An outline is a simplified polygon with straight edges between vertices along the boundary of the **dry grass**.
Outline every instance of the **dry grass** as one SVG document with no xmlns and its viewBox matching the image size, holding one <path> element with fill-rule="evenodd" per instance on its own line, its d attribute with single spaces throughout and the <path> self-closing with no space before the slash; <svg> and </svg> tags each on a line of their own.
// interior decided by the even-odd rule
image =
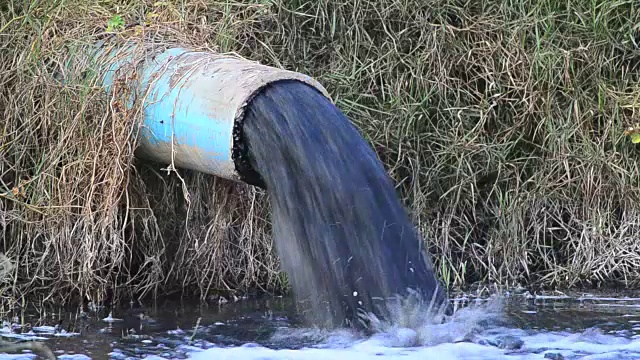
<svg viewBox="0 0 640 360">
<path fill-rule="evenodd" d="M 165 166 L 134 161 L 136 109 L 127 112 L 114 106 L 123 92 L 106 96 L 85 73 L 84 58 L 74 55 L 83 46 L 104 38 L 108 19 L 120 13 L 127 24 L 149 24 L 128 29 L 118 37 L 153 39 L 157 42 L 179 42 L 222 52 L 235 52 L 264 63 L 308 73 L 322 82 L 379 153 L 426 238 L 442 276 L 453 287 L 479 281 L 563 286 L 617 282 L 630 286 L 640 283 L 640 243 L 635 240 L 640 228 L 639 150 L 622 134 L 627 126 L 640 121 L 640 10 L 635 0 L 500 1 L 408 0 L 345 1 L 255 0 L 233 1 L 195 1 L 57 0 L 0 2 L 0 234 L 3 250 L 17 265 L 4 295 L 36 293 L 59 298 L 74 293 L 99 298 L 107 288 L 118 288 L 127 295 L 187 288 L 203 295 L 212 290 L 262 288 L 277 290 L 285 286 L 271 248 L 265 196 L 249 187 L 180 170 L 186 189 L 176 175 L 160 171 Z"/>
<path fill-rule="evenodd" d="M 105 39 L 104 26 L 116 12 L 117 4 L 101 6 L 88 2 L 43 1 L 24 8 L 17 5 L 1 12 L 0 62 L 2 85 L 0 89 L 0 109 L 3 113 L 0 161 L 0 221 L 4 252 L 19 265 L 13 275 L 12 296 L 32 293 L 64 300 L 79 295 L 98 302 L 112 289 L 120 296 L 136 296 L 182 289 L 195 290 L 202 296 L 213 290 L 244 290 L 257 287 L 277 288 L 282 281 L 277 272 L 278 262 L 272 254 L 262 197 L 254 189 L 200 174 L 163 172 L 164 165 L 135 163 L 136 123 L 141 119 L 139 105 L 127 110 L 121 102 L 131 91 L 121 82 L 108 97 L 98 85 L 93 69 L 105 64 L 90 64 L 81 52 L 99 39 Z M 154 38 L 156 44 L 177 43 L 196 45 L 209 26 L 190 26 L 182 15 L 196 19 L 195 13 L 175 13 L 172 7 L 158 6 L 153 10 L 160 16 L 142 29 L 133 28 L 118 36 L 133 39 Z M 146 14 L 151 8 L 121 3 L 119 8 L 130 16 Z"/>
</svg>

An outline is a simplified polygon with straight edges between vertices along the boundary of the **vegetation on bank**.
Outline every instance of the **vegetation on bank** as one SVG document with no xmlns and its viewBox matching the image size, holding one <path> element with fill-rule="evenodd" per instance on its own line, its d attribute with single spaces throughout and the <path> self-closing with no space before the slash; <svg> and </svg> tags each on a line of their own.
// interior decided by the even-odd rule
<svg viewBox="0 0 640 360">
<path fill-rule="evenodd" d="M 563 287 L 617 283 L 630 286 L 640 283 L 640 197 L 639 150 L 628 137 L 640 121 L 640 8 L 636 0 L 497 1 L 415 0 L 336 1 L 264 0 L 229 1 L 25 0 L 0 2 L 0 248 L 16 266 L 3 281 L 3 296 L 33 295 L 62 301 L 78 294 L 97 301 L 113 288 L 126 297 L 186 290 L 205 297 L 211 291 L 260 289 L 278 291 L 287 288 L 269 237 L 268 205 L 262 192 L 250 187 L 183 170 L 167 171 L 164 164 L 141 163 L 133 157 L 139 109 L 125 110 L 114 95 L 102 93 L 81 50 L 101 40 L 145 39 L 160 43 L 177 43 L 220 52 L 234 52 L 263 63 L 307 73 L 321 81 L 378 152 L 423 233 L 440 274 L 450 286 L 464 286 L 476 282 Z"/>
</svg>

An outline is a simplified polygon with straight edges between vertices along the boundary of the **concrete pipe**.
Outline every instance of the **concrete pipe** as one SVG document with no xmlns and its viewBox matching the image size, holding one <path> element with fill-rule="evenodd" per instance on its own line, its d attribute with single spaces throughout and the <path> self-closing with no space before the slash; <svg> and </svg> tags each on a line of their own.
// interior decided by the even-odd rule
<svg viewBox="0 0 640 360">
<path fill-rule="evenodd" d="M 136 156 L 237 181 L 242 181 L 255 184 L 243 174 L 240 168 L 250 168 L 246 159 L 242 158 L 242 151 L 238 143 L 244 108 L 256 93 L 269 83 L 284 80 L 297 80 L 311 85 L 329 98 L 326 89 L 314 79 L 306 75 L 263 65 L 237 57 L 180 48 L 172 48 L 151 52 L 136 46 L 131 45 L 109 50 L 101 48 L 98 55 L 100 61 L 107 65 L 102 84 L 108 92 L 112 91 L 114 82 L 123 79 L 134 84 L 133 95 L 143 100 L 144 118 L 140 133 L 139 146 L 136 150 Z M 141 59 L 138 63 L 132 64 L 133 59 Z M 141 51 L 145 51 L 144 56 L 139 56 Z"/>
</svg>

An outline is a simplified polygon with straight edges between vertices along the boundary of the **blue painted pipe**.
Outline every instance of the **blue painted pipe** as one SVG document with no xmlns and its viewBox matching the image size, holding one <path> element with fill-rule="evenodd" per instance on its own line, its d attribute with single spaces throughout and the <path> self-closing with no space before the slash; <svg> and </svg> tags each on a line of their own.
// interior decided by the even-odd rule
<svg viewBox="0 0 640 360">
<path fill-rule="evenodd" d="M 234 56 L 222 55 L 210 52 L 193 51 L 183 48 L 172 48 L 153 52 L 136 45 L 129 44 L 115 49 L 100 48 L 97 54 L 97 61 L 107 65 L 101 80 L 106 92 L 120 91 L 113 85 L 123 79 L 133 87 L 133 96 L 143 100 L 144 114 L 136 156 L 172 165 L 176 168 L 186 168 L 237 181 L 243 181 L 234 162 L 237 155 L 234 133 L 241 124 L 244 108 L 256 93 L 269 83 L 282 80 L 298 80 L 311 85 L 329 98 L 328 92 L 316 81 L 307 75 L 263 65 Z M 127 106 L 133 106 L 133 99 L 127 99 Z"/>
</svg>

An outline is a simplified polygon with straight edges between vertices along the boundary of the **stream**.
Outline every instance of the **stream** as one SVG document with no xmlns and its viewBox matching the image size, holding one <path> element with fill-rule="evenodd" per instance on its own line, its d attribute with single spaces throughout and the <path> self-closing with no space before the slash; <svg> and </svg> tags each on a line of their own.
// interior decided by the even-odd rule
<svg viewBox="0 0 640 360">
<path fill-rule="evenodd" d="M 168 301 L 151 304 L 130 303 L 130 307 L 108 311 L 102 308 L 84 315 L 72 310 L 38 310 L 5 319 L 0 334 L 4 339 L 13 341 L 38 340 L 48 345 L 60 359 L 274 359 L 336 359 L 347 358 L 352 360 L 390 358 L 415 359 L 640 359 L 640 298 L 632 294 L 560 294 L 532 295 L 528 293 L 513 294 L 507 292 L 496 298 L 463 296 L 452 299 L 460 309 L 444 323 L 415 323 L 420 314 L 405 312 L 405 322 L 384 325 L 372 336 L 363 336 L 345 329 L 330 331 L 302 327 L 290 298 L 240 299 L 220 304 L 218 300 L 210 303 Z M 20 354 L 1 354 L 0 359 L 34 359 L 36 355 L 26 350 Z M 408 327 L 398 326 L 408 321 L 415 324 Z"/>
</svg>

